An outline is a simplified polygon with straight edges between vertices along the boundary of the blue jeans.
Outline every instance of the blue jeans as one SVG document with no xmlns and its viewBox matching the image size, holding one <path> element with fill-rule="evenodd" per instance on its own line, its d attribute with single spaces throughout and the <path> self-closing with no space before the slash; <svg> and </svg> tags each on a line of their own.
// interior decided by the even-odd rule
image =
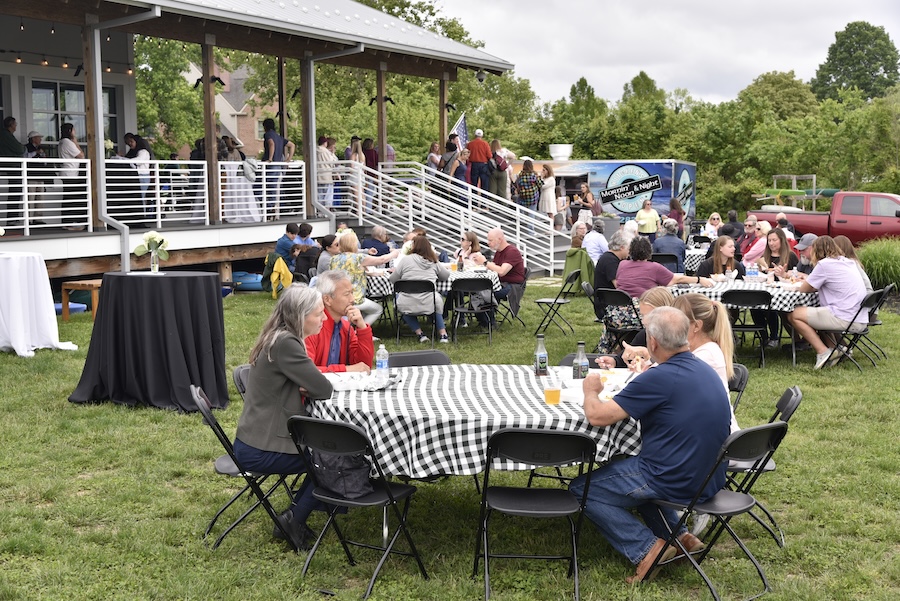
<svg viewBox="0 0 900 601">
<path fill-rule="evenodd" d="M 254 472 L 276 474 L 288 474 L 305 473 L 307 465 L 301 455 L 266 451 L 255 448 L 235 438 L 234 445 L 235 455 L 243 468 Z M 327 506 L 314 498 L 312 494 L 313 490 L 311 478 L 306 477 L 297 491 L 290 509 L 293 514 L 293 519 L 299 519 L 304 523 L 313 510 L 328 511 Z"/>
<path fill-rule="evenodd" d="M 639 469 L 639 457 L 630 457 L 614 461 L 592 472 L 590 487 L 584 513 L 596 526 L 612 546 L 634 564 L 638 564 L 651 549 L 657 538 L 667 539 L 669 534 L 657 511 L 657 507 L 647 501 L 663 498 L 651 486 Z M 570 492 L 580 499 L 583 493 L 586 474 L 573 479 L 569 487 Z M 673 510 L 663 509 L 666 519 L 673 529 L 680 520 Z M 643 523 L 631 512 L 635 508 L 643 519 Z M 683 528 L 677 533 L 681 534 L 687 530 Z"/>
<path fill-rule="evenodd" d="M 470 177 L 472 186 L 481 188 L 484 190 L 489 190 L 490 184 L 490 173 L 487 162 L 481 163 L 473 162 L 471 165 L 471 173 Z"/>
<path fill-rule="evenodd" d="M 418 318 L 415 316 L 406 314 L 402 314 L 401 316 L 406 325 L 412 329 L 415 332 L 421 331 L 421 327 Z M 442 314 L 439 312 L 434 315 L 436 329 L 439 331 L 445 329 L 445 323 Z"/>
</svg>

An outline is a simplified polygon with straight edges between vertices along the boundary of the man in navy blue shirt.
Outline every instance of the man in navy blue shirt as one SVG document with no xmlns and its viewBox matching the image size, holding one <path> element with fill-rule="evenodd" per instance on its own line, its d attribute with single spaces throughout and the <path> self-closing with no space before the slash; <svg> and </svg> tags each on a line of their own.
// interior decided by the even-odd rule
<svg viewBox="0 0 900 601">
<path fill-rule="evenodd" d="M 291 250 L 299 234 L 299 226 L 295 223 L 288 223 L 286 227 L 286 233 L 276 242 L 275 249 L 276 253 L 283 258 L 288 268 L 293 272 L 294 259 L 292 255 Z"/>
<path fill-rule="evenodd" d="M 714 370 L 691 353 L 687 340 L 690 324 L 685 314 L 671 307 L 659 307 L 645 318 L 649 353 L 658 364 L 639 375 L 611 400 L 604 402 L 598 397 L 604 386 L 598 375 L 589 375 L 583 382 L 585 416 L 593 426 L 605 427 L 630 417 L 641 422 L 642 446 L 640 454 L 608 463 L 593 473 L 585 511 L 611 545 L 637 566 L 635 575 L 626 579 L 629 583 L 642 581 L 658 554 L 663 561 L 675 556 L 676 548 L 664 545 L 668 532 L 651 500 L 658 499 L 689 502 L 710 470 L 730 429 L 729 399 Z M 704 492 L 705 499 L 713 496 L 725 484 L 725 468 L 723 464 Z M 702 549 L 703 543 L 683 527 L 678 538 L 690 552 Z M 580 476 L 571 482 L 570 491 L 581 498 L 586 476 Z M 673 510 L 665 510 L 666 520 L 673 529 L 680 520 Z M 631 512 L 635 508 L 644 522 Z"/>
<path fill-rule="evenodd" d="M 676 257 L 676 264 L 671 266 L 667 264 L 666 267 L 671 270 L 674 266 L 674 273 L 684 273 L 684 264 L 686 249 L 684 242 L 677 235 L 677 221 L 668 217 L 663 223 L 664 235 L 659 237 L 652 243 L 653 253 L 661 253 L 674 254 Z"/>
</svg>

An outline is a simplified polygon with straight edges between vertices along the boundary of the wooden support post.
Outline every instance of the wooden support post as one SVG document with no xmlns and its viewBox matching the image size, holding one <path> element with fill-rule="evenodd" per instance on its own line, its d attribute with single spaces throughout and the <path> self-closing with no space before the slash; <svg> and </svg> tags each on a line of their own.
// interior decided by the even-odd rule
<svg viewBox="0 0 900 601">
<path fill-rule="evenodd" d="M 280 135 L 287 140 L 287 115 L 286 104 L 287 98 L 286 87 L 285 58 L 281 56 L 277 56 L 277 69 L 278 103 L 278 109 L 280 117 L 279 125 L 280 131 Z"/>
<path fill-rule="evenodd" d="M 218 141 L 216 133 L 216 119 L 215 102 L 216 86 L 212 78 L 214 74 L 214 57 L 215 35 L 206 34 L 204 43 L 201 48 L 202 54 L 202 84 L 204 95 L 205 152 L 208 175 L 207 179 L 209 202 L 209 223 L 214 224 L 220 223 L 220 206 L 221 202 L 220 193 L 220 179 L 218 171 Z"/>
<path fill-rule="evenodd" d="M 311 53 L 307 52 L 305 58 L 301 60 L 300 81 L 302 108 L 301 129 L 302 143 L 297 145 L 306 163 L 306 193 L 308 214 L 315 215 L 312 199 L 316 198 L 317 190 L 316 182 L 315 153 L 316 137 L 313 124 L 315 115 L 314 74 L 314 64 L 311 58 Z"/>
<path fill-rule="evenodd" d="M 377 137 L 379 161 L 384 161 L 386 156 L 387 134 L 387 125 L 386 104 L 384 100 L 386 93 L 386 84 L 385 77 L 387 66 L 386 62 L 381 62 L 379 68 L 376 72 L 377 118 Z"/>
<path fill-rule="evenodd" d="M 85 104 L 85 132 L 88 151 L 85 156 L 93 161 L 103 161 L 105 157 L 96 157 L 90 156 L 90 150 L 95 147 L 94 143 L 98 134 L 95 125 L 96 121 L 94 113 L 98 108 L 93 99 L 94 77 L 102 77 L 102 73 L 94 73 L 94 54 L 92 44 L 93 28 L 89 26 L 83 26 L 81 30 L 82 46 L 82 65 L 84 65 L 84 92 L 83 96 Z M 88 173 L 92 201 L 91 218 L 95 228 L 103 225 L 99 218 L 98 191 L 100 185 L 96 168 L 89 168 Z M 102 136 L 104 132 L 98 132 Z"/>
<path fill-rule="evenodd" d="M 447 105 L 449 102 L 449 73 L 445 72 L 439 82 L 439 96 L 438 100 L 439 104 L 439 136 L 438 140 L 440 145 L 441 152 L 443 152 L 444 146 L 448 136 L 448 110 Z"/>
</svg>

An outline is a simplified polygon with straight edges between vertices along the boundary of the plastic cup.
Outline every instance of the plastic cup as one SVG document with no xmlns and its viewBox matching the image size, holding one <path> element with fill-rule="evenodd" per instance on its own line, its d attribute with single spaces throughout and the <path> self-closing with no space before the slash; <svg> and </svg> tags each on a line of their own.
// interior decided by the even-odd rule
<svg viewBox="0 0 900 601">
<path fill-rule="evenodd" d="M 449 270 L 452 271 L 457 271 L 457 263 L 455 262 L 451 262 L 449 266 Z"/>
<path fill-rule="evenodd" d="M 551 376 L 545 376 L 541 378 L 544 392 L 545 403 L 549 405 L 558 405 L 560 401 L 561 389 L 561 383 L 558 378 Z"/>
</svg>

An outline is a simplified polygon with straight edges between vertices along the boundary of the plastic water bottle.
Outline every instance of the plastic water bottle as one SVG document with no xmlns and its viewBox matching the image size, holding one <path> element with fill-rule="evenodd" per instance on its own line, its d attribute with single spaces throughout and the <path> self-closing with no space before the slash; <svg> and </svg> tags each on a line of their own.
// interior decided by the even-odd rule
<svg viewBox="0 0 900 601">
<path fill-rule="evenodd" d="M 759 270 L 758 266 L 755 262 L 746 268 L 746 276 L 749 278 L 754 278 L 750 281 L 755 281 L 755 279 L 759 274 Z"/>
<path fill-rule="evenodd" d="M 380 344 L 378 351 L 376 353 L 376 378 L 380 384 L 386 384 L 389 379 L 389 354 L 384 344 Z"/>
<path fill-rule="evenodd" d="M 585 350 L 585 341 L 579 341 L 577 347 L 577 352 L 572 364 L 573 374 L 573 379 L 584 379 L 588 374 L 590 365 Z"/>
<path fill-rule="evenodd" d="M 534 367 L 536 376 L 547 376 L 549 372 L 548 367 L 548 354 L 544 342 L 544 334 L 537 334 L 537 343 L 534 358 Z"/>
</svg>

